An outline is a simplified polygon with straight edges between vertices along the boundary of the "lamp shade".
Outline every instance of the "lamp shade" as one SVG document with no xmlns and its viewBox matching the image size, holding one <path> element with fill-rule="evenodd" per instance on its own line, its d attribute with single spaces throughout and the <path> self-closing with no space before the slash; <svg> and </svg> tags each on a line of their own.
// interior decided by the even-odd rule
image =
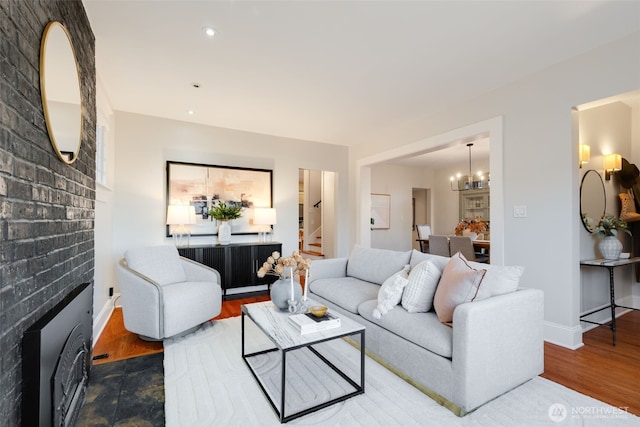
<svg viewBox="0 0 640 427">
<path fill-rule="evenodd" d="M 590 159 L 590 146 L 585 144 L 579 144 L 579 164 L 581 168 L 584 163 L 589 163 Z"/>
<path fill-rule="evenodd" d="M 255 208 L 254 210 L 253 225 L 272 225 L 277 224 L 276 211 L 274 208 Z"/>
<path fill-rule="evenodd" d="M 187 205 L 168 205 L 166 225 L 182 225 L 195 223 L 195 207 Z"/>
<path fill-rule="evenodd" d="M 604 169 L 607 171 L 618 171 L 622 169 L 622 159 L 620 154 L 614 153 L 613 154 L 605 155 L 604 158 Z"/>
</svg>

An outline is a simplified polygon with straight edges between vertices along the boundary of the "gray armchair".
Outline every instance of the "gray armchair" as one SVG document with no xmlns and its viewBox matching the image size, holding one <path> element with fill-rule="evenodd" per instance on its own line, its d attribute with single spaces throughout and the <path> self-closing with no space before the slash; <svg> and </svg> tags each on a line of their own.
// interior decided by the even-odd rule
<svg viewBox="0 0 640 427">
<path fill-rule="evenodd" d="M 222 296 L 220 275 L 216 270 L 179 256 L 175 246 L 155 246 L 128 250 L 118 264 L 118 275 L 125 328 L 146 340 L 161 340 L 177 335 L 185 334 L 195 329 L 203 323 L 217 316 L 221 312 Z"/>
</svg>

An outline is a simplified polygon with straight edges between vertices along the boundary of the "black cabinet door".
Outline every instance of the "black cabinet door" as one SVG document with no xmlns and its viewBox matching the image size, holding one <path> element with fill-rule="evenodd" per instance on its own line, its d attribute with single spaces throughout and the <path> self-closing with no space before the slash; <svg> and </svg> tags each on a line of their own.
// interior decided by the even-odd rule
<svg viewBox="0 0 640 427">
<path fill-rule="evenodd" d="M 256 275 L 255 264 L 253 254 L 253 246 L 237 246 L 229 248 L 230 267 L 232 280 L 230 282 L 226 287 L 226 289 L 253 285 Z"/>
<path fill-rule="evenodd" d="M 178 248 L 180 255 L 215 269 L 220 273 L 222 288 L 225 294 L 227 289 L 249 286 L 270 284 L 277 280 L 276 276 L 269 275 L 262 278 L 257 277 L 258 270 L 261 266 L 274 251 L 280 252 L 282 247 L 281 243 L 261 244 L 238 244 L 234 245 L 187 248 Z"/>
<path fill-rule="evenodd" d="M 256 267 L 255 284 L 257 285 L 268 284 L 272 284 L 276 279 L 277 281 L 277 276 L 267 275 L 263 278 L 257 277 L 257 271 L 267 259 L 275 251 L 281 252 L 282 244 L 268 244 L 266 245 L 258 245 L 254 247 Z"/>
</svg>

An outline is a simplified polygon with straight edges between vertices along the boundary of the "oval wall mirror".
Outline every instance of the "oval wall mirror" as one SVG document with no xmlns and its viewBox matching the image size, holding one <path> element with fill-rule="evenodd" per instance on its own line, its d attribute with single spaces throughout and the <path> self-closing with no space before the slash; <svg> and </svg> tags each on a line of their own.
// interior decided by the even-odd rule
<svg viewBox="0 0 640 427">
<path fill-rule="evenodd" d="M 71 38 L 67 30 L 60 22 L 52 21 L 46 25 L 41 43 L 40 60 L 40 76 L 42 103 L 48 132 L 54 149 L 59 158 L 66 163 L 71 164 L 76 160 L 81 145 L 82 123 L 82 114 L 80 88 L 80 78 Z"/>
<path fill-rule="evenodd" d="M 600 174 L 595 170 L 587 170 L 583 176 L 580 188 L 580 214 L 583 225 L 588 232 L 592 232 L 599 219 L 606 213 L 606 195 L 604 183 Z"/>
</svg>

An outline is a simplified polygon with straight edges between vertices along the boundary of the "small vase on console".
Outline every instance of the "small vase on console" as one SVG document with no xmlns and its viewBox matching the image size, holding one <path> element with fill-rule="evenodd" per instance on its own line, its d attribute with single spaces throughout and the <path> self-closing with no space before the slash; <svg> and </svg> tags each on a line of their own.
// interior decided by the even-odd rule
<svg viewBox="0 0 640 427">
<path fill-rule="evenodd" d="M 613 260 L 618 260 L 623 246 L 616 236 L 604 236 L 599 243 L 598 248 L 601 254 L 604 259 Z"/>
<path fill-rule="evenodd" d="M 223 245 L 228 245 L 231 240 L 231 226 L 228 221 L 220 221 L 218 228 L 218 244 Z"/>
</svg>

